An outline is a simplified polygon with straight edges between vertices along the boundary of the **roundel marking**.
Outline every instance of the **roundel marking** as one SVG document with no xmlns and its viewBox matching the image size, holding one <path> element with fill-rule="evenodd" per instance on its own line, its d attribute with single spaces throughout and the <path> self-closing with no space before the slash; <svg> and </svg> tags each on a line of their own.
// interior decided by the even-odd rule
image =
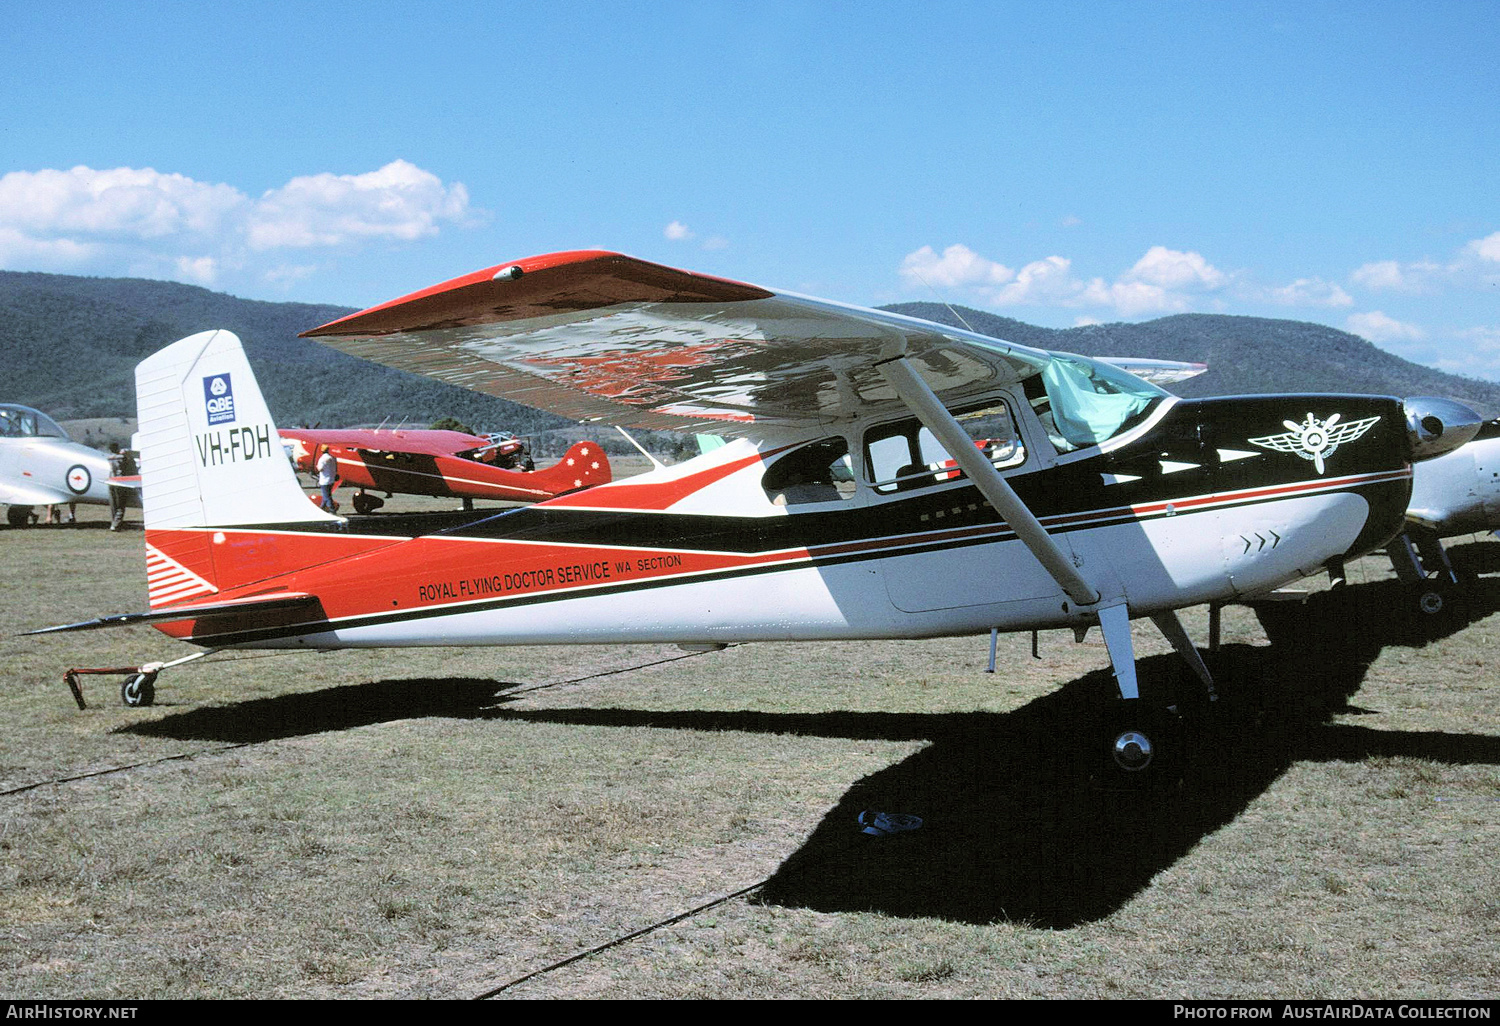
<svg viewBox="0 0 1500 1026">
<path fill-rule="evenodd" d="M 73 465 L 67 472 L 65 480 L 70 491 L 80 495 L 87 492 L 92 482 L 91 472 L 84 465 Z"/>
</svg>

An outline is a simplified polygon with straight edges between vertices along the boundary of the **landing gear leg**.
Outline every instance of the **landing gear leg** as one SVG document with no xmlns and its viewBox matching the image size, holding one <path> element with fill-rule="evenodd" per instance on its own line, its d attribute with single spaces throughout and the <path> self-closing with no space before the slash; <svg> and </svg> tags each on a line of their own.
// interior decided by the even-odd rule
<svg viewBox="0 0 1500 1026">
<path fill-rule="evenodd" d="M 1417 611 L 1425 618 L 1437 619 L 1454 613 L 1458 607 L 1460 581 L 1436 532 L 1413 525 L 1391 542 L 1387 549 L 1398 578 L 1415 587 Z"/>
<path fill-rule="evenodd" d="M 1133 789 L 1171 781 L 1185 747 L 1185 737 L 1176 708 L 1154 708 L 1140 698 L 1127 606 L 1121 604 L 1099 610 L 1099 619 L 1116 678 L 1120 700 L 1107 717 L 1104 735 L 1104 763 L 1102 775 L 1108 786 Z M 1165 613 L 1152 618 L 1199 675 L 1213 700 L 1212 681 L 1175 614 Z"/>
</svg>

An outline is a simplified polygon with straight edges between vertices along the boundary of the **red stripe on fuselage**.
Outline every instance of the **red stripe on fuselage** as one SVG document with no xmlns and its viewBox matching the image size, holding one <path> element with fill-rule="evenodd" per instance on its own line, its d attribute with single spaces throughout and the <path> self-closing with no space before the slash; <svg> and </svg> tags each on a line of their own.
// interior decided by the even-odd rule
<svg viewBox="0 0 1500 1026">
<path fill-rule="evenodd" d="M 431 609 L 436 616 L 464 605 L 731 572 L 808 565 L 820 560 L 862 555 L 875 559 L 914 548 L 987 540 L 1000 541 L 1012 534 L 1007 524 L 992 523 L 750 553 L 460 537 L 449 535 L 396 539 L 355 535 L 279 533 L 228 528 L 169 532 L 174 536 L 224 536 L 214 550 L 272 553 L 279 571 L 269 572 L 238 594 L 220 593 L 221 601 L 271 589 L 317 596 L 328 621 Z M 1166 507 L 1201 509 L 1321 493 L 1401 479 L 1411 474 L 1406 470 L 1263 488 L 1045 518 L 1049 528 L 1069 529 L 1112 520 L 1151 520 L 1167 515 Z M 176 637 L 189 636 L 190 623 L 161 626 Z"/>
</svg>

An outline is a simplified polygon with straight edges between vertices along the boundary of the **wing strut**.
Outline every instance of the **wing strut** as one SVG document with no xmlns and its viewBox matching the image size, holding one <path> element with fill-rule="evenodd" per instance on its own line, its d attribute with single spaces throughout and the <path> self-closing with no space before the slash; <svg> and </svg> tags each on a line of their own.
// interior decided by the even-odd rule
<svg viewBox="0 0 1500 1026">
<path fill-rule="evenodd" d="M 953 459 L 1075 604 L 1095 614 L 1104 634 L 1120 696 L 1126 700 L 1138 699 L 1139 693 L 1127 605 L 1122 598 L 1102 605 L 1103 595 L 1083 578 L 1068 556 L 1024 504 L 902 354 L 875 364 L 903 401 L 940 442 Z M 1164 614 L 1153 619 L 1211 690 L 1213 685 L 1205 667 L 1173 614 Z"/>
<path fill-rule="evenodd" d="M 939 441 L 958 465 L 1075 604 L 1086 607 L 1099 603 L 1101 596 L 1078 572 L 1071 559 L 1051 537 L 1002 476 L 979 449 L 922 378 L 902 355 L 875 364 L 904 402 Z"/>
</svg>

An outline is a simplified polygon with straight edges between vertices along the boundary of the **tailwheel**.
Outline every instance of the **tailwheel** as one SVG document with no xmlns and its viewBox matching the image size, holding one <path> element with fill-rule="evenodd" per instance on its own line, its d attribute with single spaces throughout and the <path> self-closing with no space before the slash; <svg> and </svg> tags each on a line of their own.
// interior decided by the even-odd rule
<svg viewBox="0 0 1500 1026">
<path fill-rule="evenodd" d="M 154 704 L 156 672 L 141 672 L 128 676 L 121 686 L 121 695 L 123 703 L 128 707 L 144 707 Z"/>
</svg>

